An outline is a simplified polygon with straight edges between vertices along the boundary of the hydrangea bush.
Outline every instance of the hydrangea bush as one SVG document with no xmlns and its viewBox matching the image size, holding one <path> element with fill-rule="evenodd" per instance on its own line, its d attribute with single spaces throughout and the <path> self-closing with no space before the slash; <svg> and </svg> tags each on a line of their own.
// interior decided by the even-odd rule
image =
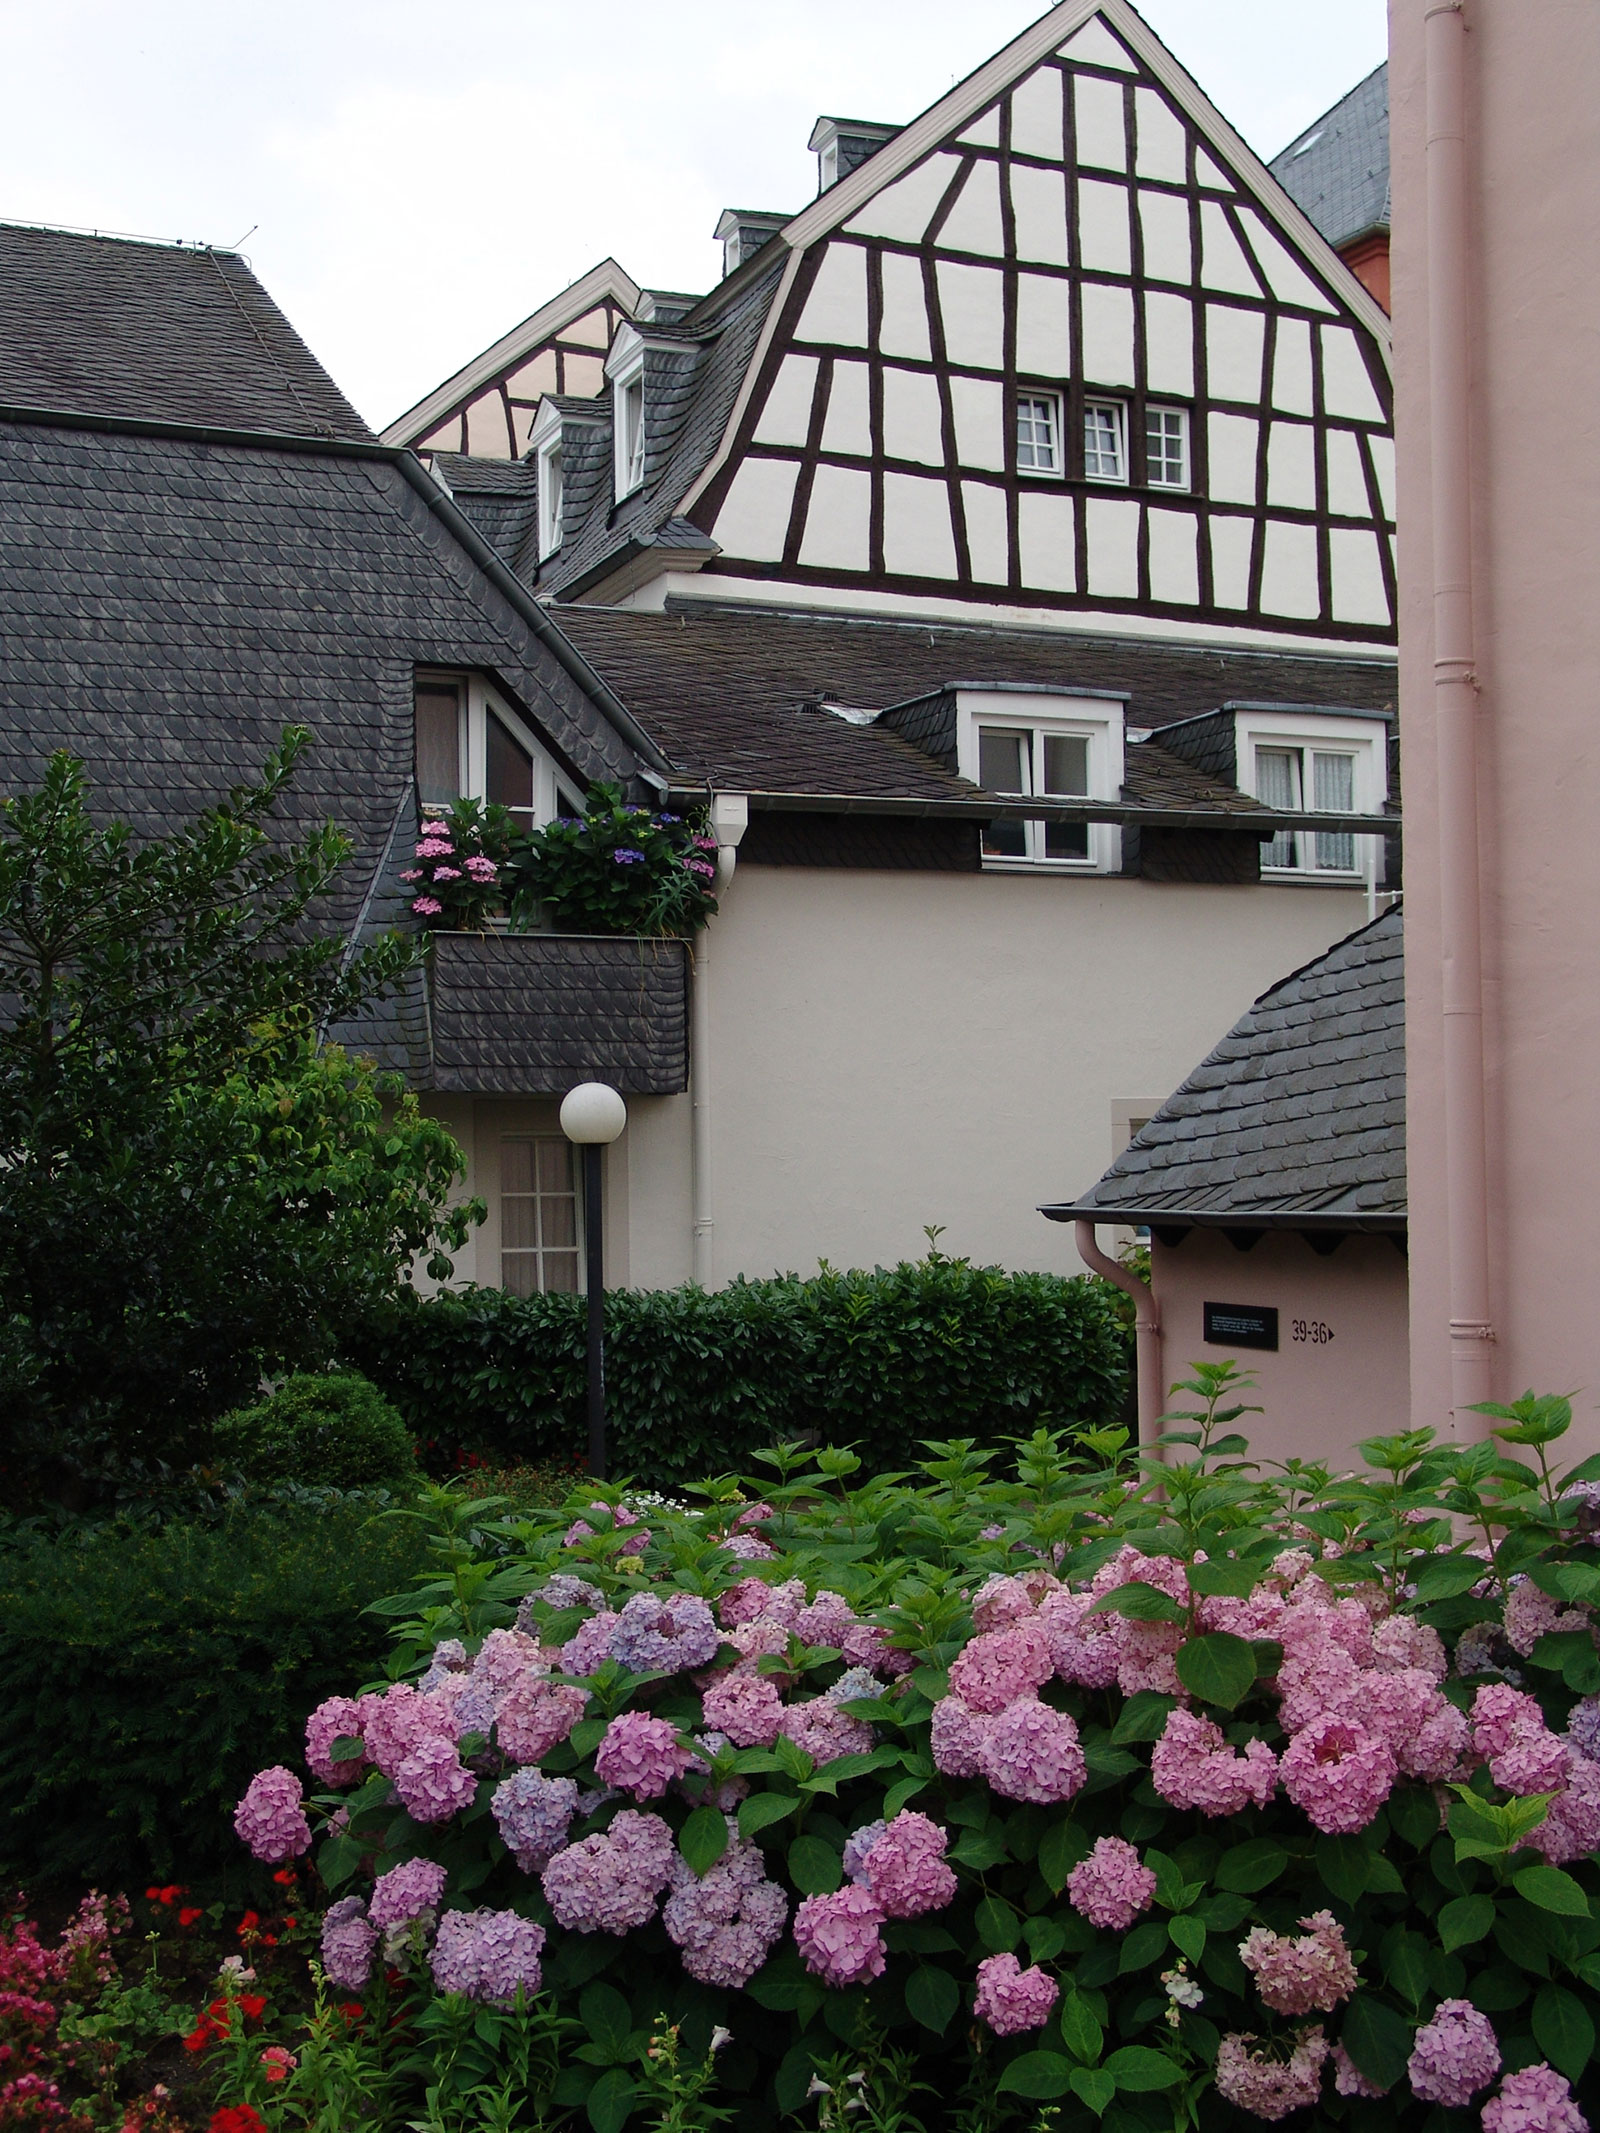
<svg viewBox="0 0 1600 2133">
<path fill-rule="evenodd" d="M 842 2124 L 839 2081 L 879 2097 L 886 2065 L 916 2070 L 915 2119 L 952 2128 L 1240 2128 L 1290 2119 L 1369 2132 L 1578 2133 L 1595 2109 L 1600 1899 L 1600 1459 L 1558 1475 L 1548 1459 L 1571 1414 L 1558 1399 L 1486 1411 L 1494 1437 L 1450 1446 L 1423 1432 L 1368 1443 L 1361 1476 L 1250 1463 L 1232 1366 L 1199 1367 L 1157 1452 L 1139 1457 L 1116 1431 L 1040 1432 L 1003 1455 L 965 1440 L 935 1445 L 917 1473 L 862 1479 L 850 1452 L 781 1449 L 758 1501 L 732 1483 L 707 1484 L 693 1510 L 589 1486 L 563 1513 L 506 1519 L 442 1496 L 437 1575 L 397 1601 L 394 1678 L 310 1715 L 307 1772 L 262 1771 L 238 1807 L 237 1832 L 260 1859 L 314 1857 L 331 1891 L 323 1958 L 333 1988 L 360 1993 L 380 1973 L 489 2010 L 534 2002 L 577 2022 L 548 2100 L 617 2133 L 648 2098 L 643 2042 L 665 2015 L 698 2053 L 719 2039 L 718 2096 L 753 2128 L 792 2112 Z"/>
</svg>

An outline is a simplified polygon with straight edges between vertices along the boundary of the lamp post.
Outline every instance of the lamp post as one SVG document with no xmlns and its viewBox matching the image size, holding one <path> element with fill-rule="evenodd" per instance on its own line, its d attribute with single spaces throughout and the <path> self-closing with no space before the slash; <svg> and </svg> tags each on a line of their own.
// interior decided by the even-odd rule
<svg viewBox="0 0 1600 2133">
<path fill-rule="evenodd" d="M 604 1083 L 588 1082 L 572 1088 L 562 1102 L 559 1115 L 562 1131 L 583 1153 L 583 1189 L 586 1241 L 588 1442 L 588 1464 L 592 1479 L 605 1479 L 604 1276 L 601 1171 L 601 1150 L 620 1136 L 628 1118 L 621 1094 Z"/>
</svg>

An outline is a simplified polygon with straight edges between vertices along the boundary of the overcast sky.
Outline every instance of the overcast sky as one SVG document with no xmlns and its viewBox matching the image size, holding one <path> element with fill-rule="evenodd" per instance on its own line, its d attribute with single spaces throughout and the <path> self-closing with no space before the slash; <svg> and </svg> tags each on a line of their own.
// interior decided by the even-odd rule
<svg viewBox="0 0 1600 2133">
<path fill-rule="evenodd" d="M 906 122 L 1043 12 L 1033 0 L 605 0 L 53 0 L 0 0 L 7 94 L 0 144 L 0 217 L 237 245 L 343 388 L 376 426 L 386 422 L 607 253 L 642 284 L 700 291 L 721 268 L 711 232 L 723 207 L 798 210 L 816 190 L 806 139 L 819 113 Z M 1144 0 L 1143 14 L 1257 151 L 1273 154 L 1384 58 L 1386 0 Z"/>
</svg>

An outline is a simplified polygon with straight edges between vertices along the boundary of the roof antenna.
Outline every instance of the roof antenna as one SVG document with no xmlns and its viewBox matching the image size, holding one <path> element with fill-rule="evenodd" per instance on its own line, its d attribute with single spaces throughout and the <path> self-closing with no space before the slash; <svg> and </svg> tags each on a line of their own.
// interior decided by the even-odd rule
<svg viewBox="0 0 1600 2133">
<path fill-rule="evenodd" d="M 245 241 L 259 229 L 259 222 L 251 225 L 243 235 L 226 249 L 234 252 L 238 251 Z"/>
</svg>

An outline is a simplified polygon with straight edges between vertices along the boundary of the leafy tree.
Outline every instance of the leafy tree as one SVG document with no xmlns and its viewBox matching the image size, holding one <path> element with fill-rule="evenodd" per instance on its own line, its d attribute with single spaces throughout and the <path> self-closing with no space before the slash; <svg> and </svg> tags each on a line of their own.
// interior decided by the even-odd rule
<svg viewBox="0 0 1600 2133">
<path fill-rule="evenodd" d="M 395 936 L 352 954 L 314 910 L 348 854 L 350 842 L 330 823 L 291 838 L 273 813 L 309 736 L 290 727 L 259 777 L 168 836 L 137 842 L 126 825 L 93 820 L 83 765 L 65 753 L 52 757 L 39 787 L 0 806 L 0 1456 L 12 1482 L 73 1487 L 133 1460 L 184 1460 L 204 1451 L 209 1419 L 252 1393 L 263 1373 L 326 1362 L 349 1324 L 405 1283 L 419 1254 L 441 1276 L 479 1209 L 446 1204 L 464 1165 L 458 1148 L 391 1076 L 323 1041 L 322 1031 L 403 979 L 416 945 Z"/>
</svg>

